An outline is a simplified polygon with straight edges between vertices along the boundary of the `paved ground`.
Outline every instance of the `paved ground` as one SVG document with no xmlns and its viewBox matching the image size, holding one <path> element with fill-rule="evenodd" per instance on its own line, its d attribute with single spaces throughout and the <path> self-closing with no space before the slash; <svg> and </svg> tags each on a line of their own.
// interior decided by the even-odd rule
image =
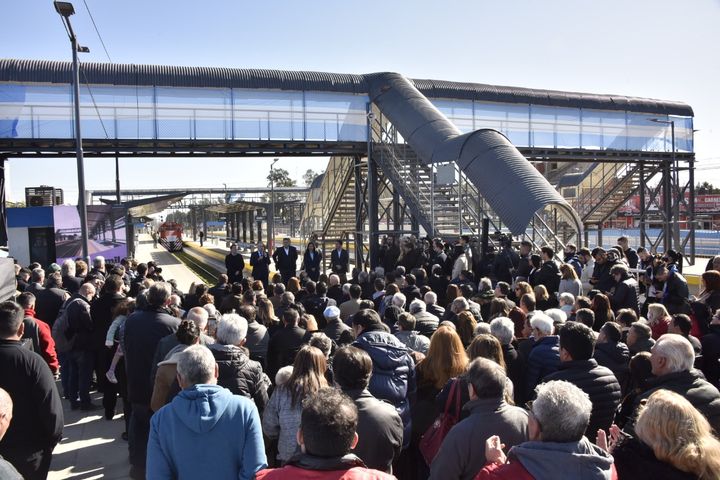
<svg viewBox="0 0 720 480">
<path fill-rule="evenodd" d="M 65 409 L 65 424 L 63 439 L 54 451 L 49 480 L 63 480 L 67 479 L 80 480 L 103 479 L 111 480 L 128 478 L 129 465 L 128 460 L 127 442 L 121 439 L 125 426 L 122 414 L 116 415 L 112 421 L 104 420 L 102 409 L 95 412 L 70 411 L 68 401 L 63 401 Z M 162 266 L 164 279 L 177 279 L 179 289 L 186 291 L 192 282 L 201 281 L 198 277 L 161 247 L 155 249 L 149 235 L 141 235 L 136 254 L 139 261 L 144 262 L 153 260 Z M 93 402 L 100 404 L 102 395 L 94 393 Z M 120 400 L 116 411 L 121 411 Z"/>
</svg>

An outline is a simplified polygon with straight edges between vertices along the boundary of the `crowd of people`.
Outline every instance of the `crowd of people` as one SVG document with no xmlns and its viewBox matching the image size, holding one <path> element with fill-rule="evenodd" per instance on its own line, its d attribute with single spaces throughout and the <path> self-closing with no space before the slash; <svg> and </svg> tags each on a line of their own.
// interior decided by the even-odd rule
<svg viewBox="0 0 720 480">
<path fill-rule="evenodd" d="M 247 264 L 235 245 L 226 259 L 227 270 L 214 285 L 194 284 L 184 293 L 173 280 L 164 281 L 161 266 L 127 260 L 108 266 L 102 257 L 48 265 L 17 266 L 17 296 L 0 305 L 0 478 L 45 479 L 63 428 L 63 400 L 72 410 L 101 410 L 111 422 L 120 402 L 128 445 L 130 478 L 167 479 L 214 478 L 269 479 L 716 479 L 720 478 L 720 292 L 720 255 L 708 262 L 698 297 L 690 295 L 680 255 L 670 250 L 661 255 L 630 246 L 624 237 L 611 249 L 565 247 L 561 252 L 500 236 L 497 252 L 478 251 L 476 242 L 464 235 L 451 245 L 440 239 L 408 238 L 384 238 L 378 266 L 373 271 L 350 270 L 348 253 L 338 241 L 325 272 L 322 251 L 312 242 L 301 257 L 288 239 L 272 253 L 259 244 Z M 93 403 L 91 391 L 102 393 L 102 404 Z"/>
</svg>

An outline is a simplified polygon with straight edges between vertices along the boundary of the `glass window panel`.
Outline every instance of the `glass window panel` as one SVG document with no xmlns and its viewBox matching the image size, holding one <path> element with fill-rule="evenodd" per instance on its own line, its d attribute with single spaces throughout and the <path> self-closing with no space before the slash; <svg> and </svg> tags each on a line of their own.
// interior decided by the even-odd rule
<svg viewBox="0 0 720 480">
<path fill-rule="evenodd" d="M 627 149 L 631 150 L 646 151 L 670 151 L 671 136 L 670 133 L 670 125 L 663 123 L 657 123 L 650 120 L 657 119 L 667 122 L 667 117 L 663 115 L 629 112 L 627 114 Z"/>
<path fill-rule="evenodd" d="M 556 131 L 555 127 L 556 119 L 556 109 L 549 107 L 531 105 L 530 111 L 531 125 L 531 146 L 539 148 L 554 148 L 556 145 Z"/>
</svg>

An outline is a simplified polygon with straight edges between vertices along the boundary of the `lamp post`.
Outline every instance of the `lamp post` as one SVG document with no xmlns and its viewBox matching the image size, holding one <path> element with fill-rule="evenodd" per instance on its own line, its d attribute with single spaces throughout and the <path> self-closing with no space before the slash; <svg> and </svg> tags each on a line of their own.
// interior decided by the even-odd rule
<svg viewBox="0 0 720 480">
<path fill-rule="evenodd" d="M 673 193 L 679 194 L 679 186 L 678 167 L 676 159 L 675 142 L 675 120 L 664 120 L 652 117 L 649 121 L 660 124 L 670 125 L 671 129 L 671 160 L 666 160 L 663 164 L 663 188 L 665 192 L 664 208 L 666 217 L 664 247 L 667 252 L 674 245 L 676 249 L 680 250 L 679 220 L 680 214 L 679 208 L 681 199 L 679 198 L 675 199 L 675 204 L 673 209 Z M 673 192 L 673 183 L 678 190 L 677 192 Z M 676 225 L 673 229 L 673 221 Z"/>
<path fill-rule="evenodd" d="M 83 258 L 89 261 L 88 236 L 84 164 L 80 119 L 80 97 L 78 52 L 89 53 L 89 48 L 78 45 L 77 38 L 70 22 L 69 17 L 75 13 L 73 5 L 69 2 L 54 1 L 54 6 L 57 12 L 61 17 L 68 33 L 71 42 L 72 50 L 73 83 L 74 101 L 74 116 L 78 182 L 79 196 L 78 206 L 80 219 L 81 233 L 82 254 Z"/>
<path fill-rule="evenodd" d="M 270 168 L 271 192 L 271 203 L 270 214 L 268 217 L 268 240 L 267 251 L 274 251 L 274 243 L 275 235 L 274 231 L 275 213 L 275 205 L 274 182 L 274 178 L 273 173 L 274 165 L 280 160 L 276 158 L 272 162 Z"/>
</svg>

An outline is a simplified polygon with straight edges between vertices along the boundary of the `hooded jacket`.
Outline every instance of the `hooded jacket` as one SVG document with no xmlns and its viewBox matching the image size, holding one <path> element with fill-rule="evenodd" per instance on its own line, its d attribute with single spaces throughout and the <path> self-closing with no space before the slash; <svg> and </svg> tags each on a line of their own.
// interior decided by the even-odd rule
<svg viewBox="0 0 720 480">
<path fill-rule="evenodd" d="M 373 361 L 373 371 L 368 389 L 376 397 L 387 401 L 394 405 L 402 419 L 404 427 L 403 446 L 408 447 L 411 435 L 411 422 L 410 405 L 415 402 L 416 384 L 415 364 L 406 346 L 391 334 L 386 332 L 378 325 L 376 330 L 365 330 L 352 345 L 367 352 Z"/>
<path fill-rule="evenodd" d="M 368 469 L 360 458 L 353 454 L 348 454 L 341 457 L 319 457 L 306 454 L 302 454 L 292 458 L 283 468 L 264 470 L 258 473 L 256 480 L 283 480 L 287 479 L 328 480 L 389 480 L 396 478 L 393 476 L 376 470 Z"/>
<path fill-rule="evenodd" d="M 267 467 L 259 415 L 251 400 L 234 395 L 224 388 L 216 385 L 195 385 L 182 391 L 167 405 L 154 414 L 152 418 L 147 453 L 147 479 L 174 479 L 223 478 L 252 479 L 258 471 Z"/>
<path fill-rule="evenodd" d="M 557 480 L 616 480 L 618 476 L 613 465 L 613 457 L 583 437 L 579 442 L 564 443 L 529 441 L 511 449 L 508 455 L 508 461 L 505 465 L 491 464 L 485 466 L 475 478 L 475 480 L 522 480 L 529 479 L 544 480 L 548 479 Z"/>
</svg>

